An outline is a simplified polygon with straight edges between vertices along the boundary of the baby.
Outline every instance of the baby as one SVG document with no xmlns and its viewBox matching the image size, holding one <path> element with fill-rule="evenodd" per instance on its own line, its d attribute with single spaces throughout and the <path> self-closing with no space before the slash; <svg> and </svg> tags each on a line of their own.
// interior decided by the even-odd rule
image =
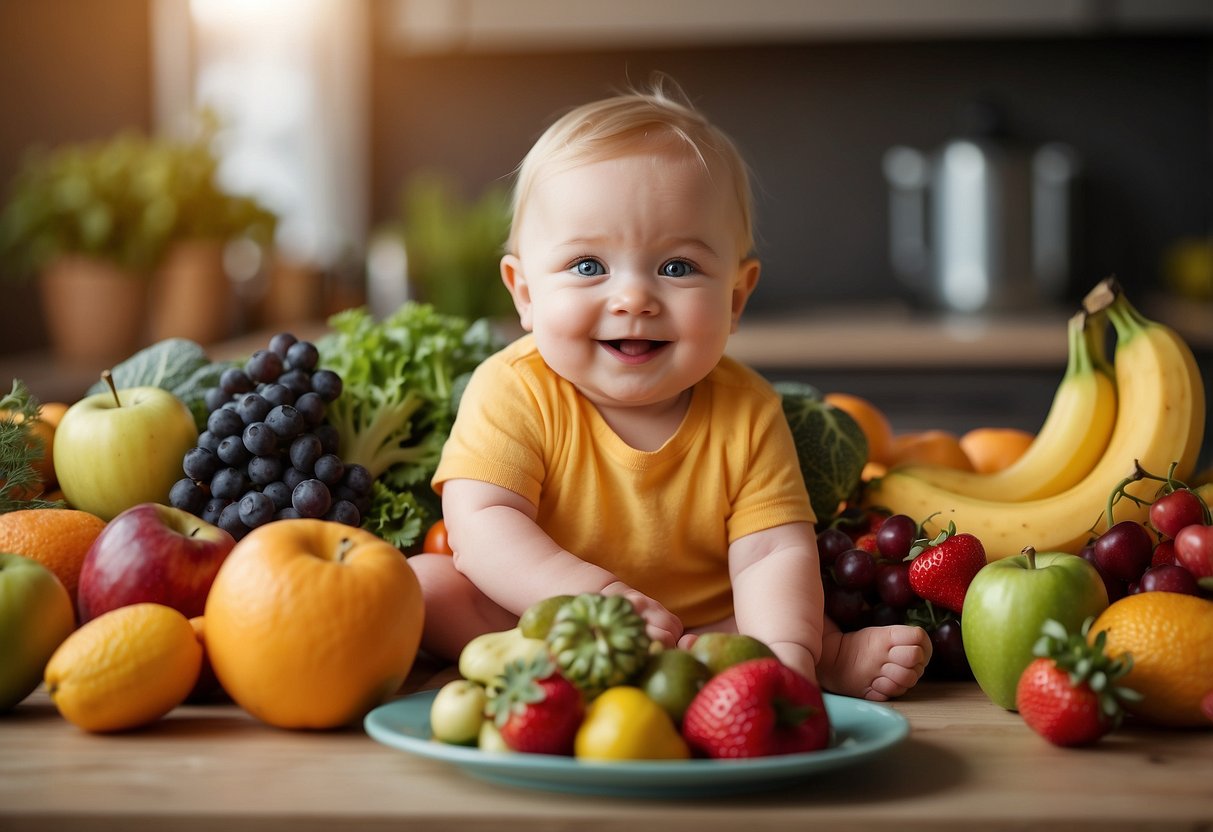
<svg viewBox="0 0 1213 832">
<path fill-rule="evenodd" d="M 704 631 L 742 632 L 766 643 L 783 662 L 834 693 L 877 700 L 900 696 L 917 682 L 931 653 L 926 632 L 911 626 L 878 627 L 844 634 L 825 617 L 812 512 L 778 394 L 756 373 L 723 354 L 758 278 L 761 265 L 753 256 L 750 183 L 744 163 L 730 139 L 689 105 L 659 90 L 613 97 L 577 108 L 555 122 L 527 154 L 518 171 L 511 232 L 500 268 L 526 334 L 476 369 L 432 484 L 439 491 L 454 557 L 421 553 L 410 560 L 421 582 L 428 612 L 422 648 L 450 660 L 477 634 L 512 628 L 529 605 L 553 595 L 593 592 L 626 596 L 645 618 L 649 636 L 667 646 L 687 647 Z"/>
</svg>

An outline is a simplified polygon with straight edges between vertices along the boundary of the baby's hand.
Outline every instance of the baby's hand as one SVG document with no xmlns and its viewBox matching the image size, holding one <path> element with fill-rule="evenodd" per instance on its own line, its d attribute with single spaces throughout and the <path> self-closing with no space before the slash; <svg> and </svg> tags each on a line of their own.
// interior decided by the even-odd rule
<svg viewBox="0 0 1213 832">
<path fill-rule="evenodd" d="M 683 632 L 682 622 L 658 602 L 618 580 L 601 590 L 603 595 L 623 595 L 646 621 L 646 632 L 653 641 L 661 643 L 665 647 L 674 648 Z"/>
</svg>

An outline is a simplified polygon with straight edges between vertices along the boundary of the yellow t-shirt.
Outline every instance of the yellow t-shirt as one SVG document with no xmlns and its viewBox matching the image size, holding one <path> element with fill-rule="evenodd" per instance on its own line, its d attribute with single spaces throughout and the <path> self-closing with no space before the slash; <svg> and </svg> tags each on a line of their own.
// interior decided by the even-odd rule
<svg viewBox="0 0 1213 832">
<path fill-rule="evenodd" d="M 608 570 L 632 587 L 660 601 L 689 627 L 713 623 L 733 613 L 727 556 L 729 544 L 742 536 L 786 523 L 815 520 L 798 464 L 795 447 L 776 392 L 756 373 L 727 357 L 694 389 L 688 411 L 679 429 L 660 449 L 650 452 L 633 449 L 616 435 L 589 401 L 544 363 L 531 336 L 525 336 L 485 361 L 476 371 L 461 401 L 458 415 L 432 484 L 440 492 L 443 481 L 464 478 L 487 482 L 514 491 L 537 506 L 537 524 L 567 551 Z"/>
</svg>

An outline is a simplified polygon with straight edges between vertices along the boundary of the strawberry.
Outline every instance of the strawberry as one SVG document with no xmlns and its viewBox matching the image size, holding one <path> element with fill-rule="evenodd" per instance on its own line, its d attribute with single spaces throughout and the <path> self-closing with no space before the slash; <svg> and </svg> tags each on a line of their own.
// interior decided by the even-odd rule
<svg viewBox="0 0 1213 832">
<path fill-rule="evenodd" d="M 683 734 L 690 747 L 698 754 L 714 758 L 743 758 L 806 752 L 825 748 L 829 743 L 830 725 L 820 689 L 816 684 L 772 657 L 744 661 L 727 668 L 710 679 L 690 703 L 683 719 Z"/>
<path fill-rule="evenodd" d="M 548 656 L 541 655 L 530 661 L 517 660 L 507 665 L 500 681 L 500 689 L 487 705 L 487 713 L 494 721 L 503 741 L 514 751 L 566 755 L 572 755 L 575 735 L 585 713 L 584 701 L 579 690 L 558 672 Z"/>
<path fill-rule="evenodd" d="M 909 583 L 914 592 L 922 598 L 958 614 L 962 612 L 964 598 L 968 587 L 975 576 L 987 563 L 984 547 L 978 538 L 968 533 L 956 534 L 954 523 L 950 524 L 933 539 L 916 541 L 907 558 L 910 562 Z"/>
<path fill-rule="evenodd" d="M 1066 747 L 1091 744 L 1118 726 L 1122 716 L 1122 702 L 1140 698 L 1138 694 L 1113 684 L 1131 669 L 1132 660 L 1127 654 L 1114 660 L 1105 654 L 1106 632 L 1100 632 L 1090 644 L 1087 637 L 1093 619 L 1089 617 L 1078 634 L 1071 634 L 1056 620 L 1047 620 L 1033 651 L 1038 657 L 1029 664 L 1020 678 L 1016 693 L 1017 710 L 1030 728 L 1053 744 Z"/>
</svg>

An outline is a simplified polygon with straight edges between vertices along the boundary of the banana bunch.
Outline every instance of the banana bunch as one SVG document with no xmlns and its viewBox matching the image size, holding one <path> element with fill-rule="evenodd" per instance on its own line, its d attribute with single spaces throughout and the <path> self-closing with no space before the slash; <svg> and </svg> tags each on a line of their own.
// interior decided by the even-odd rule
<svg viewBox="0 0 1213 832">
<path fill-rule="evenodd" d="M 1042 428 L 1019 462 L 999 473 L 981 475 L 921 466 L 894 469 L 868 485 L 864 503 L 925 521 L 928 538 L 950 522 L 981 539 L 990 560 L 1017 554 L 1028 544 L 1040 551 L 1078 552 L 1090 538 L 1108 528 L 1109 495 L 1140 467 L 1151 472 L 1166 472 L 1175 464 L 1174 477 L 1184 480 L 1194 469 L 1204 432 L 1205 396 L 1200 372 L 1190 348 L 1171 328 L 1143 317 L 1130 303 L 1117 283 L 1111 279 L 1102 282 L 1084 298 L 1084 310 L 1069 321 L 1069 362 Z M 1145 520 L 1149 505 L 1123 499 L 1116 503 L 1114 520 Z M 1104 348 L 1104 320 L 1109 321 L 1116 333 L 1112 386 Z M 1126 493 L 1147 501 L 1153 498 L 1147 481 L 1128 484 Z"/>
</svg>

